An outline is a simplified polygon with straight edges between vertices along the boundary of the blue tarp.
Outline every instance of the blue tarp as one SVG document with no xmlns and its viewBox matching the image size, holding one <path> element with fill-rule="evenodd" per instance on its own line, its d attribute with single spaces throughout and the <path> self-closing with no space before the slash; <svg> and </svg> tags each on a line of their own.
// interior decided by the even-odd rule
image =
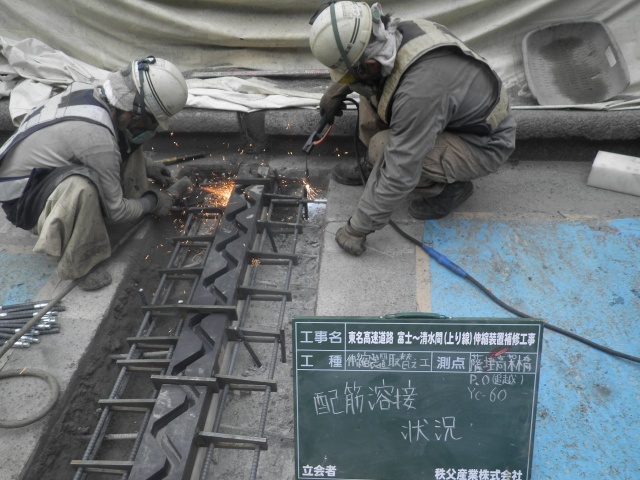
<svg viewBox="0 0 640 480">
<path fill-rule="evenodd" d="M 0 304 L 10 304 L 27 302 L 31 300 L 44 300 L 39 298 L 35 298 L 54 272 L 58 260 L 41 254 L 13 253 L 0 253 L 0 265 L 2 265 L 2 275 L 0 278 Z"/>
<path fill-rule="evenodd" d="M 640 219 L 621 219 L 598 223 L 534 221 L 522 221 L 444 220 L 425 222 L 424 241 L 451 260 L 492 291 L 499 298 L 519 310 L 614 349 L 640 357 Z M 638 407 L 640 392 L 640 365 L 611 356 L 547 329 L 543 347 L 534 450 L 532 480 L 617 479 L 640 478 L 640 415 Z M 432 311 L 455 317 L 507 317 L 512 315 L 495 304 L 478 289 L 431 260 L 431 293 Z"/>
</svg>

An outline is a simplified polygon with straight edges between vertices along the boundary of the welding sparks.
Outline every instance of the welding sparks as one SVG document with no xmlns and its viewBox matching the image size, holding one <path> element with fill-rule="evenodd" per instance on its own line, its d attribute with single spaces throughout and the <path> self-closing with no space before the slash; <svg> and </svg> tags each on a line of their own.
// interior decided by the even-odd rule
<svg viewBox="0 0 640 480">
<path fill-rule="evenodd" d="M 231 180 L 220 182 L 214 184 L 200 185 L 200 189 L 206 192 L 213 197 L 206 200 L 211 206 L 218 207 L 222 207 L 226 206 L 235 186 L 235 182 Z"/>
<path fill-rule="evenodd" d="M 315 199 L 318 195 L 320 191 L 320 190 L 313 187 L 305 180 L 303 180 L 303 188 L 305 189 L 306 193 L 306 197 L 310 200 L 311 200 Z"/>
</svg>

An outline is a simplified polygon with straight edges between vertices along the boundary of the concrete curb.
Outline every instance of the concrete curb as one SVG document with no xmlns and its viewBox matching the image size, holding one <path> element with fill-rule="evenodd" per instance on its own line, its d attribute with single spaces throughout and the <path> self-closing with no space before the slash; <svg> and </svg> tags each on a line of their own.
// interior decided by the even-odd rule
<svg viewBox="0 0 640 480">
<path fill-rule="evenodd" d="M 577 144 L 575 142 L 616 142 L 621 154 L 638 147 L 634 144 L 640 139 L 640 110 L 596 111 L 588 110 L 554 110 L 532 109 L 514 107 L 513 112 L 518 125 L 517 136 L 517 143 L 533 141 L 533 145 L 539 145 L 541 141 Z M 303 142 L 315 128 L 320 118 L 316 109 L 291 109 L 267 110 L 248 113 L 228 111 L 187 108 L 174 117 L 170 122 L 169 132 L 173 135 L 191 135 L 204 134 L 229 137 L 238 137 L 259 151 L 270 145 L 271 139 L 279 137 L 300 137 L 294 143 Z M 331 136 L 334 139 L 352 138 L 357 121 L 357 114 L 355 110 L 349 110 L 336 120 Z M 9 115 L 9 99 L 1 99 L 0 104 L 0 133 L 7 138 L 15 129 Z M 557 160 L 562 160 L 565 154 L 559 151 Z M 524 152 L 522 159 L 532 159 Z M 621 145 L 631 141 L 634 145 Z"/>
<path fill-rule="evenodd" d="M 558 138 L 602 141 L 617 140 L 623 141 L 640 139 L 640 110 L 600 111 L 523 109 L 515 107 L 513 113 L 518 125 L 518 139 L 525 140 L 536 138 L 554 139 Z M 318 123 L 319 116 L 316 110 L 306 109 L 293 109 L 271 110 L 249 113 L 194 109 L 182 110 L 170 123 L 170 130 L 179 133 L 243 133 L 250 132 L 257 136 L 308 136 Z M 355 111 L 350 110 L 337 120 L 331 135 L 351 137 L 356 124 L 357 116 Z"/>
</svg>

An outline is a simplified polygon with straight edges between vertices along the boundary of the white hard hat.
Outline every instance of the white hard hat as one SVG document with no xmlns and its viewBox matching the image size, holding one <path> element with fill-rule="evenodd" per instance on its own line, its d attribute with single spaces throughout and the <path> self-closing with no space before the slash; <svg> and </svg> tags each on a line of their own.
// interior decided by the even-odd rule
<svg viewBox="0 0 640 480">
<path fill-rule="evenodd" d="M 138 95 L 139 107 L 151 113 L 162 129 L 168 129 L 168 119 L 183 109 L 187 101 L 188 91 L 185 79 L 176 66 L 166 60 L 150 56 L 143 59 L 133 61 L 131 65 L 131 73 Z"/>
<path fill-rule="evenodd" d="M 339 81 L 344 77 L 361 58 L 369 42 L 372 31 L 372 14 L 369 5 L 364 2 L 341 1 L 336 3 L 331 2 L 329 6 L 316 15 L 312 20 L 312 27 L 310 33 L 310 45 L 313 55 L 322 63 L 329 68 L 332 80 Z"/>
</svg>

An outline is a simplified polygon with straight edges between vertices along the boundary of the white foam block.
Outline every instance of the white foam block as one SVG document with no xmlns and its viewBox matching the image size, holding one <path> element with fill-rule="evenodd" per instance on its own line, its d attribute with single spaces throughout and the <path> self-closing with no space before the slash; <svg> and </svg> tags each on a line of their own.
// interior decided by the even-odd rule
<svg viewBox="0 0 640 480">
<path fill-rule="evenodd" d="M 599 151 L 594 161 L 587 183 L 590 186 L 601 188 L 618 192 L 640 196 L 640 158 L 607 152 Z"/>
</svg>

